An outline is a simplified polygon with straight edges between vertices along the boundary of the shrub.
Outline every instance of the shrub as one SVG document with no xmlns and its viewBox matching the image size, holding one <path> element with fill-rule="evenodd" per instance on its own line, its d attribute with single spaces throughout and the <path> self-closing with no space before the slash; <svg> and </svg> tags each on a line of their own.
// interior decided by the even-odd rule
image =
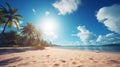
<svg viewBox="0 0 120 67">
<path fill-rule="evenodd" d="M 46 48 L 40 44 L 39 44 L 34 47 L 37 49 L 39 49 L 42 50 Z"/>
<path fill-rule="evenodd" d="M 18 47 L 20 46 L 18 45 L 13 45 L 13 47 L 17 48 Z"/>
</svg>

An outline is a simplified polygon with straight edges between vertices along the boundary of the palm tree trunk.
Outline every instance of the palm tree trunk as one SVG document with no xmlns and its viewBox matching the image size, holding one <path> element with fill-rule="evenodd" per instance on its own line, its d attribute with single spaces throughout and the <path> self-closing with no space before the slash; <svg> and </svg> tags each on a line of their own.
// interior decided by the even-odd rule
<svg viewBox="0 0 120 67">
<path fill-rule="evenodd" d="M 0 33 L 3 34 L 7 26 L 8 22 L 7 23 L 6 22 L 2 32 Z"/>
</svg>

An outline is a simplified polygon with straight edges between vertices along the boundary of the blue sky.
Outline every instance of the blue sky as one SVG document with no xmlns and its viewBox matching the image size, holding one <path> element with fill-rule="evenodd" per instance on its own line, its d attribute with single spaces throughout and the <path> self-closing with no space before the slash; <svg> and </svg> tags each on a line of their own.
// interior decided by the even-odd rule
<svg viewBox="0 0 120 67">
<path fill-rule="evenodd" d="M 0 0 L 0 4 L 5 5 L 5 2 L 7 2 L 14 8 L 18 8 L 19 10 L 19 12 L 18 13 L 25 17 L 22 19 L 20 19 L 21 23 L 20 25 L 23 26 L 27 23 L 25 22 L 31 22 L 38 28 L 42 29 L 44 33 L 43 38 L 48 41 L 50 41 L 55 44 L 62 45 L 87 45 L 92 44 L 94 45 L 99 44 L 97 45 L 103 44 L 116 43 L 120 43 L 120 4 L 120 0 Z M 0 29 L 1 30 L 2 30 L 2 26 Z M 12 29 L 14 29 L 13 27 Z"/>
</svg>

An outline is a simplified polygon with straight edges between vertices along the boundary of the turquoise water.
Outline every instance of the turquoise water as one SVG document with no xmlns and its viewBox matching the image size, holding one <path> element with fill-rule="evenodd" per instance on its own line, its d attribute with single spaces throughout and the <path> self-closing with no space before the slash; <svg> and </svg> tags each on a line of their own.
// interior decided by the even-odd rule
<svg viewBox="0 0 120 67">
<path fill-rule="evenodd" d="M 105 51 L 116 52 L 120 52 L 120 46 L 73 46 L 75 47 L 69 46 L 61 46 L 60 48 L 70 49 L 77 50 L 86 50 L 99 51 Z"/>
</svg>

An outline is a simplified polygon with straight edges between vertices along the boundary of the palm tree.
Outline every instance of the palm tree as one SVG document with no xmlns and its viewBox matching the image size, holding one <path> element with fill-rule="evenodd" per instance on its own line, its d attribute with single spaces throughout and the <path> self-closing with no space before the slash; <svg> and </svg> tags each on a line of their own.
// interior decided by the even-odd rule
<svg viewBox="0 0 120 67">
<path fill-rule="evenodd" d="M 21 32 L 23 36 L 29 38 L 27 39 L 32 39 L 34 37 L 35 29 L 34 25 L 31 23 L 27 23 L 27 25 L 22 28 L 22 32 Z"/>
<path fill-rule="evenodd" d="M 2 32 L 3 34 L 6 28 L 7 27 L 11 28 L 14 24 L 15 26 L 18 30 L 19 26 L 19 19 L 24 17 L 22 17 L 22 16 L 17 14 L 18 10 L 19 9 L 14 8 L 10 8 L 12 7 L 7 3 L 6 2 L 6 7 L 5 7 L 1 5 L 0 6 L 0 25 L 4 24 L 4 27 Z"/>
<path fill-rule="evenodd" d="M 32 44 L 34 39 L 35 39 L 35 28 L 33 24 L 31 23 L 27 23 L 27 25 L 22 28 L 22 32 L 21 32 L 25 40 L 24 42 L 28 44 Z"/>
<path fill-rule="evenodd" d="M 27 42 L 28 45 L 30 43 L 31 45 L 35 44 L 33 45 L 40 43 L 40 41 L 42 38 L 42 31 L 41 30 L 37 30 L 33 24 L 31 23 L 27 23 L 27 25 L 22 28 L 22 32 L 21 32 L 23 36 L 24 42 Z"/>
<path fill-rule="evenodd" d="M 4 11 L 3 8 L 0 7 L 0 26 L 5 23 L 5 18 L 3 18 L 6 14 L 2 11 Z"/>
<path fill-rule="evenodd" d="M 38 42 L 39 44 L 42 39 L 42 34 L 43 34 L 41 30 L 39 29 L 38 31 L 36 28 L 35 33 L 35 39 L 37 40 L 37 44 Z"/>
</svg>

